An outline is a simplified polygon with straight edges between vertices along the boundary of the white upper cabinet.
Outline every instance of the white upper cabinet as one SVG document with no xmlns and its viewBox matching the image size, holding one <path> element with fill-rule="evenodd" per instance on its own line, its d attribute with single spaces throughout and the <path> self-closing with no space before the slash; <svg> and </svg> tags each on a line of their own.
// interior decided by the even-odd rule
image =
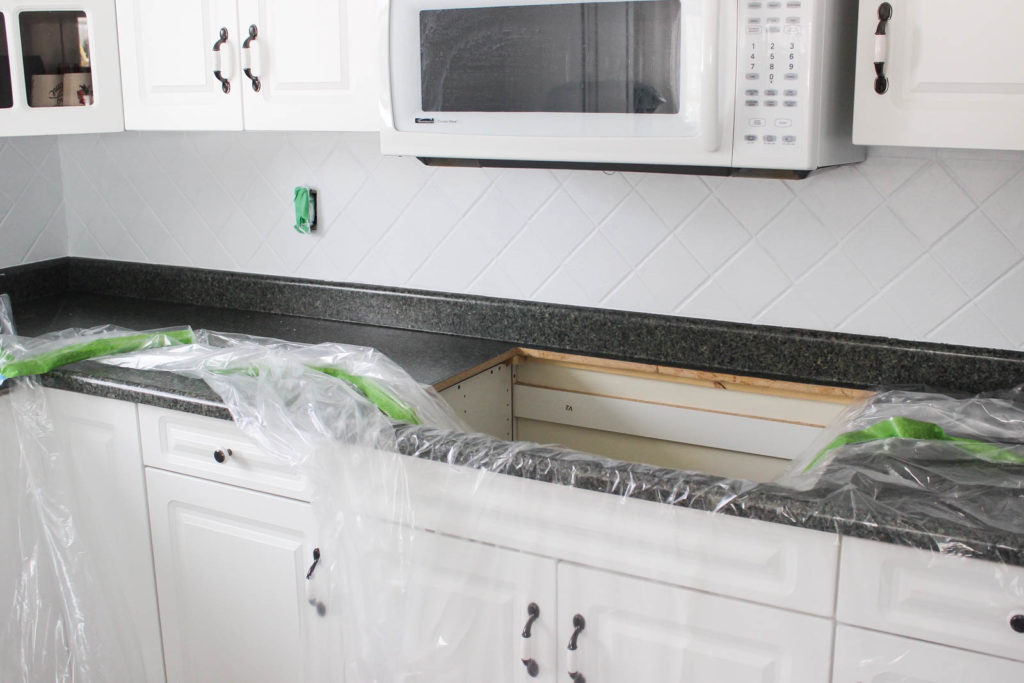
<svg viewBox="0 0 1024 683">
<path fill-rule="evenodd" d="M 116 3 L 124 95 L 125 127 L 135 130 L 158 129 L 194 130 L 201 129 L 242 130 L 242 77 L 238 63 L 238 49 L 241 43 L 234 0 L 129 0 Z M 224 81 L 223 86 L 215 73 L 219 71 Z"/>
<path fill-rule="evenodd" d="M 0 136 L 123 131 L 123 119 L 114 0 L 0 0 Z"/>
<path fill-rule="evenodd" d="M 377 130 L 377 60 L 375 35 L 376 3 L 371 0 L 239 0 L 239 27 L 242 40 L 255 36 L 243 52 L 243 64 L 251 63 L 253 72 L 260 82 L 258 91 L 250 78 L 240 78 L 245 104 L 245 128 L 255 130 Z"/>
<path fill-rule="evenodd" d="M 376 95 L 376 2 L 363 0 L 190 0 L 183 2 L 164 0 L 117 0 L 124 84 L 126 128 L 143 130 L 377 130 Z"/>
<path fill-rule="evenodd" d="M 859 144 L 1004 149 L 1024 149 L 1024 62 L 1019 55 L 1020 38 L 1019 27 L 1024 21 L 1024 4 L 1018 0 L 978 0 L 968 3 L 954 0 L 861 0 L 859 13 L 857 68 L 853 141 Z"/>
</svg>

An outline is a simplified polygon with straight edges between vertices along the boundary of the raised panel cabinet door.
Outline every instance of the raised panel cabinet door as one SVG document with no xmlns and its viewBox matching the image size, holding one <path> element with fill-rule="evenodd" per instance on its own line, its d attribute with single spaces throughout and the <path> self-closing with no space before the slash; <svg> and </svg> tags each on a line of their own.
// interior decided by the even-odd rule
<svg viewBox="0 0 1024 683">
<path fill-rule="evenodd" d="M 378 130 L 376 98 L 381 56 L 377 54 L 377 0 L 238 0 L 240 29 L 250 40 L 248 49 L 243 46 L 243 65 L 250 64 L 251 75 L 243 85 L 245 128 L 255 130 L 306 130 L 345 131 Z"/>
<path fill-rule="evenodd" d="M 402 532 L 411 540 L 385 550 L 386 543 L 375 543 L 375 552 L 367 554 L 368 575 L 390 584 L 376 590 L 391 592 L 399 585 L 404 591 L 400 608 L 388 619 L 403 625 L 395 631 L 396 646 L 386 645 L 384 649 L 394 660 L 394 672 L 352 672 L 348 680 L 365 680 L 373 674 L 405 683 L 463 683 L 471 680 L 492 683 L 553 683 L 561 678 L 555 667 L 555 560 L 419 530 Z M 394 525 L 376 521 L 371 528 L 375 539 L 397 538 Z M 529 621 L 529 638 L 522 637 Z M 396 573 L 394 567 L 404 567 Z"/>
<path fill-rule="evenodd" d="M 573 673 L 581 674 L 588 683 L 634 683 L 640 681 L 684 681 L 688 683 L 816 683 L 828 681 L 832 639 L 832 622 L 823 619 L 566 563 L 558 563 L 558 622 L 559 672 L 564 681 Z"/>
<path fill-rule="evenodd" d="M 101 596 L 119 598 L 114 606 L 102 600 L 93 604 L 93 609 L 117 610 L 117 627 L 125 648 L 138 648 L 140 657 L 119 656 L 111 669 L 116 671 L 141 660 L 141 670 L 135 671 L 136 680 L 151 682 L 164 680 L 164 675 L 149 529 L 147 525 L 145 488 L 135 405 L 131 403 L 48 389 L 46 393 L 47 406 L 58 438 L 59 457 L 67 459 L 59 468 L 67 473 L 63 495 L 73 497 L 65 502 L 72 515 L 74 532 L 82 547 L 91 553 Z"/>
<path fill-rule="evenodd" d="M 883 16 L 889 16 L 881 0 L 861 0 L 859 10 L 854 130 L 853 141 L 860 144 L 1006 149 L 1024 149 L 1024 61 L 1020 57 L 1020 26 L 1024 20 L 1024 4 L 1017 0 L 977 0 L 966 5 L 958 0 L 887 0 L 892 15 L 881 27 L 880 8 Z M 876 90 L 876 63 L 880 63 L 884 79 Z"/>
<path fill-rule="evenodd" d="M 168 680 L 173 683 L 192 683 L 224 681 L 281 682 L 323 680 L 323 671 L 317 671 L 306 655 L 305 640 L 321 640 L 334 607 L 326 604 L 323 617 L 307 598 L 305 581 L 315 545 L 313 515 L 310 504 L 148 468 L 146 472 L 158 592 Z M 342 671 L 336 670 L 330 680 L 342 680 Z M 341 651 L 340 637 L 332 646 Z"/>
<path fill-rule="evenodd" d="M 130 130 L 242 130 L 242 88 L 244 79 L 239 64 L 241 39 L 237 27 L 235 0 L 117 0 L 117 19 L 124 99 L 125 127 Z"/>
<path fill-rule="evenodd" d="M 1004 659 L 877 632 L 839 625 L 837 629 L 833 683 L 982 683 L 1017 683 L 1024 679 L 1024 664 Z"/>
</svg>

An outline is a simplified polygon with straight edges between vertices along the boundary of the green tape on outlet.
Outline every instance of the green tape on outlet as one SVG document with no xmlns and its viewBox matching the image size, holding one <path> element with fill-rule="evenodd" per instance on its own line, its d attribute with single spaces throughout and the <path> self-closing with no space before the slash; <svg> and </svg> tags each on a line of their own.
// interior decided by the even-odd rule
<svg viewBox="0 0 1024 683">
<path fill-rule="evenodd" d="M 295 221 L 295 226 L 296 231 L 302 234 L 308 234 L 316 230 L 317 222 L 317 192 L 307 187 L 296 187 L 294 193 Z"/>
</svg>

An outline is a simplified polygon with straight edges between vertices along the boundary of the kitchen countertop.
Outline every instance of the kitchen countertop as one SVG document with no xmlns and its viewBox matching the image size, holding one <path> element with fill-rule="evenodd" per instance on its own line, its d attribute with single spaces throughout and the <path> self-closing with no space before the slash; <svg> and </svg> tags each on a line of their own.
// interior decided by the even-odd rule
<svg viewBox="0 0 1024 683">
<path fill-rule="evenodd" d="M 506 354 L 514 348 L 513 344 L 451 335 L 265 313 L 86 294 L 66 294 L 27 302 L 16 308 L 15 319 L 20 336 L 34 336 L 56 330 L 111 324 L 134 330 L 146 330 L 181 326 L 268 337 L 311 344 L 333 342 L 376 348 L 401 366 L 419 383 L 435 385 L 473 370 Z M 204 382 L 165 372 L 141 372 L 85 361 L 50 373 L 41 379 L 45 386 L 171 408 L 225 419 L 231 417 L 218 397 Z"/>
<path fill-rule="evenodd" d="M 410 456 L 451 462 L 574 487 L 921 548 L 964 555 L 1024 566 L 1024 535 L 959 522 L 941 497 L 921 490 L 910 503 L 909 515 L 884 487 L 870 493 L 884 504 L 865 507 L 865 500 L 842 489 L 815 488 L 803 493 L 771 484 L 758 485 L 704 474 L 639 465 L 584 455 L 542 445 L 517 450 L 515 458 L 489 458 L 507 448 L 506 442 L 480 435 L 467 435 L 407 426 L 398 428 L 400 451 Z M 182 325 L 310 343 L 331 341 L 375 347 L 407 370 L 418 381 L 434 385 L 484 366 L 523 344 L 432 332 L 251 310 L 72 291 L 61 293 L 56 286 L 48 296 L 16 299 L 15 316 L 19 334 L 30 336 L 64 328 L 112 324 L 139 330 Z M 202 382 L 163 372 L 140 372 L 85 361 L 50 373 L 41 379 L 46 386 L 230 419 L 220 399 Z M 981 355 L 983 366 L 995 359 L 999 366 L 1016 367 L 1020 354 Z M 928 358 L 963 355 L 955 346 L 952 351 L 924 349 Z"/>
</svg>

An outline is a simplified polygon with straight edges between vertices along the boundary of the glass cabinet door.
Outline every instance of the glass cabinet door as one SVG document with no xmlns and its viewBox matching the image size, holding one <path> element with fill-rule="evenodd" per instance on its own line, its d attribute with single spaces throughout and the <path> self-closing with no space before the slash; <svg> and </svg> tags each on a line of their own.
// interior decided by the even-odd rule
<svg viewBox="0 0 1024 683">
<path fill-rule="evenodd" d="M 13 101 L 12 79 L 9 53 L 6 32 L 6 19 L 3 13 L 0 13 L 0 109 L 7 109 L 12 107 Z"/>
<path fill-rule="evenodd" d="M 93 104 L 89 25 L 88 18 L 85 11 L 24 11 L 19 14 L 20 32 L 27 100 L 30 107 L 88 106 Z"/>
<path fill-rule="evenodd" d="M 123 115 L 114 0 L 0 0 L 0 136 L 110 132 L 123 130 Z"/>
</svg>

